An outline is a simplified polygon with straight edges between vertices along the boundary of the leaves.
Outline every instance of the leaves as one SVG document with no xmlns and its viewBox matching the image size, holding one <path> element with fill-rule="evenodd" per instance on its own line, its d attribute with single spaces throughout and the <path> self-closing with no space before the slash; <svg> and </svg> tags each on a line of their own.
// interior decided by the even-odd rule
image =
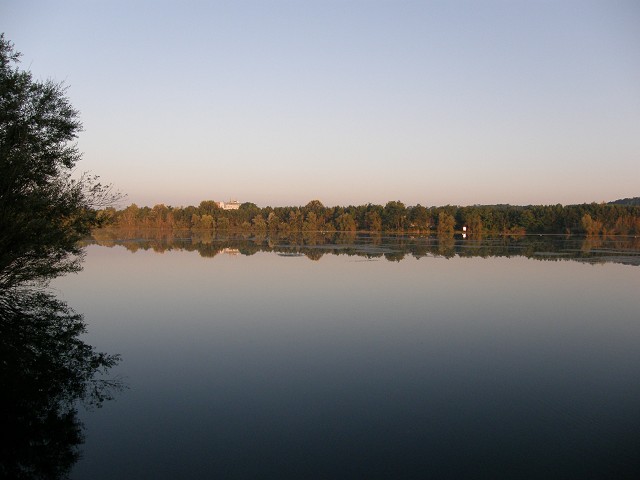
<svg viewBox="0 0 640 480">
<path fill-rule="evenodd" d="M 74 142 L 82 128 L 77 113 L 66 96 L 66 87 L 49 80 L 42 82 L 34 80 L 30 72 L 20 70 L 17 65 L 20 55 L 14 52 L 13 45 L 0 35 L 0 288 L 27 282 L 44 282 L 53 277 L 80 269 L 81 249 L 76 245 L 80 239 L 104 221 L 95 210 L 111 205 L 122 197 L 108 185 L 103 185 L 95 175 L 85 174 L 72 179 L 73 170 L 82 156 Z"/>
</svg>

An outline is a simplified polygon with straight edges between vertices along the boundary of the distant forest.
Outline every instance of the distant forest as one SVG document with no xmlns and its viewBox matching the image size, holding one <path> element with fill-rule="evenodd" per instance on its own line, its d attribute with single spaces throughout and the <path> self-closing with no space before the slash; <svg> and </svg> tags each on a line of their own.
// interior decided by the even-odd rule
<svg viewBox="0 0 640 480">
<path fill-rule="evenodd" d="M 198 230 L 287 234 L 299 232 L 380 232 L 435 233 L 439 235 L 452 235 L 463 230 L 472 235 L 495 234 L 555 233 L 598 235 L 640 235 L 640 206 L 635 204 L 597 203 L 574 205 L 532 205 L 528 206 L 494 205 L 424 207 L 420 205 L 406 206 L 400 201 L 389 201 L 385 206 L 372 204 L 342 207 L 326 207 L 318 200 L 314 200 L 303 206 L 261 208 L 252 203 L 244 203 L 236 210 L 223 210 L 214 200 L 201 201 L 200 206 L 173 207 L 160 204 L 153 207 L 142 207 L 132 204 L 121 210 L 110 208 L 99 211 L 98 215 L 105 225 L 121 228 L 149 228 L 179 230 L 183 229 Z"/>
<path fill-rule="evenodd" d="M 609 204 L 624 205 L 631 205 L 640 206 L 640 197 L 635 197 L 631 198 L 627 198 L 616 200 L 608 203 L 611 203 Z"/>
</svg>

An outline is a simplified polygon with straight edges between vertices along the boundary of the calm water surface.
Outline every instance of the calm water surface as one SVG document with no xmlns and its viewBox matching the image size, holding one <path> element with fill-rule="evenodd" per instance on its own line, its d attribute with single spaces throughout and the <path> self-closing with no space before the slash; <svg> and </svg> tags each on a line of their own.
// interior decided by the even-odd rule
<svg viewBox="0 0 640 480">
<path fill-rule="evenodd" d="M 55 282 L 60 296 L 85 316 L 89 329 L 87 340 L 100 350 L 122 354 L 122 363 L 111 373 L 122 376 L 129 387 L 101 409 L 82 413 L 86 440 L 72 479 L 167 478 L 636 478 L 640 468 L 640 275 L 638 251 L 607 245 L 562 244 L 553 251 L 512 245 L 499 256 L 471 256 L 465 252 L 476 247 L 460 242 L 397 256 L 397 241 L 372 244 L 365 238 L 360 255 L 329 255 L 297 256 L 302 249 L 290 246 L 259 249 L 219 244 L 214 256 L 157 241 L 151 245 L 135 240 L 89 245 L 84 272 Z M 569 260 L 568 252 L 578 252 L 579 260 Z M 352 252 L 342 244 L 335 252 Z M 603 251 L 611 261 L 600 261 Z"/>
</svg>

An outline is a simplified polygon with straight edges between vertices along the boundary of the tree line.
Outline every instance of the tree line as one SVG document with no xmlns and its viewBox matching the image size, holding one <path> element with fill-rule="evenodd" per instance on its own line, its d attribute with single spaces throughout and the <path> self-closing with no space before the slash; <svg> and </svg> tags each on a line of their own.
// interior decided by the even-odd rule
<svg viewBox="0 0 640 480">
<path fill-rule="evenodd" d="M 159 204 L 152 207 L 142 207 L 132 204 L 120 210 L 110 207 L 98 212 L 100 219 L 107 224 L 121 228 L 150 228 L 180 230 L 184 229 L 228 232 L 266 232 L 284 234 L 303 232 L 369 232 L 436 233 L 440 235 L 452 235 L 463 230 L 473 235 L 496 234 L 553 233 L 599 235 L 634 235 L 640 233 L 640 206 L 615 204 L 543 205 L 516 206 L 512 205 L 437 206 L 427 207 L 421 205 L 407 206 L 400 201 L 390 201 L 383 205 L 370 204 L 355 206 L 324 206 L 320 200 L 312 200 L 304 206 L 270 207 L 261 208 L 250 202 L 243 203 L 238 210 L 223 210 L 213 200 L 205 200 L 197 206 L 175 207 Z"/>
</svg>

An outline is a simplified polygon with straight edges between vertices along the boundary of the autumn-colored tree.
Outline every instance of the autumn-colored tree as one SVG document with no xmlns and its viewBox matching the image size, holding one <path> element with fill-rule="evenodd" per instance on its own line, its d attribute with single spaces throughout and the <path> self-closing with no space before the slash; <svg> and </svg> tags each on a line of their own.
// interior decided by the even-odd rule
<svg viewBox="0 0 640 480">
<path fill-rule="evenodd" d="M 453 236 L 455 229 L 455 220 L 453 216 L 445 212 L 441 212 L 438 217 L 437 232 L 439 236 Z"/>
<path fill-rule="evenodd" d="M 356 224 L 354 219 L 351 214 L 347 213 L 343 213 L 336 221 L 336 226 L 338 231 L 347 232 L 356 232 Z"/>
<path fill-rule="evenodd" d="M 205 214 L 201 216 L 201 228 L 206 229 L 213 229 L 215 224 L 213 215 Z"/>
<path fill-rule="evenodd" d="M 262 216 L 258 215 L 254 217 L 252 222 L 254 230 L 258 231 L 259 232 L 264 232 L 267 228 L 267 224 Z"/>
<path fill-rule="evenodd" d="M 594 220 L 589 214 L 584 214 L 582 218 L 582 226 L 585 231 L 587 235 L 592 236 L 599 235 L 602 231 L 603 227 L 602 222 Z"/>
<path fill-rule="evenodd" d="M 317 214 L 313 211 L 309 211 L 306 216 L 306 220 L 303 224 L 303 231 L 317 231 L 318 229 L 318 223 Z"/>
<path fill-rule="evenodd" d="M 382 220 L 379 213 L 373 209 L 372 211 L 367 211 L 365 215 L 365 225 L 367 230 L 374 232 L 378 232 L 382 230 Z"/>
</svg>

